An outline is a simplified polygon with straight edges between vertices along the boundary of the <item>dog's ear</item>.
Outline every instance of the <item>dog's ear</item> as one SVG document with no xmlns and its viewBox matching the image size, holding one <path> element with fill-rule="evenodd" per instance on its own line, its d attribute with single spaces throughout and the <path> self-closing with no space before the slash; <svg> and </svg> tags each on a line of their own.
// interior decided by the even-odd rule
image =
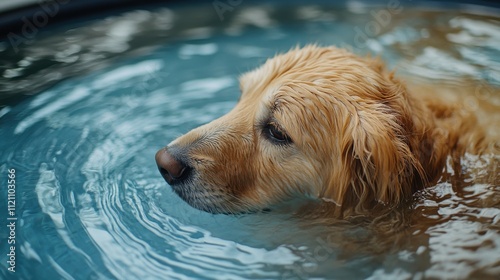
<svg viewBox="0 0 500 280">
<path fill-rule="evenodd" d="M 411 196 L 413 180 L 417 169 L 419 169 L 419 163 L 414 157 L 408 142 L 403 135 L 403 129 L 396 121 L 394 116 L 390 114 L 384 114 L 381 116 L 372 116 L 360 119 L 354 129 L 355 137 L 352 138 L 351 158 L 346 161 L 351 163 L 351 182 L 345 197 L 347 204 L 358 204 L 360 208 L 366 203 L 378 203 L 395 205 Z M 380 118 L 386 120 L 381 123 Z"/>
<path fill-rule="evenodd" d="M 375 103 L 370 105 L 365 103 L 363 109 L 356 108 L 350 112 L 350 117 L 339 134 L 341 138 L 339 148 L 341 161 L 334 165 L 337 169 L 335 177 L 330 179 L 329 188 L 325 193 L 325 198 L 330 198 L 341 205 L 341 210 L 353 209 L 357 212 L 364 212 L 377 206 L 377 204 L 394 206 L 411 197 L 416 181 L 421 180 L 423 172 L 420 164 L 410 143 L 409 132 L 402 122 L 400 117 L 385 104 Z"/>
</svg>

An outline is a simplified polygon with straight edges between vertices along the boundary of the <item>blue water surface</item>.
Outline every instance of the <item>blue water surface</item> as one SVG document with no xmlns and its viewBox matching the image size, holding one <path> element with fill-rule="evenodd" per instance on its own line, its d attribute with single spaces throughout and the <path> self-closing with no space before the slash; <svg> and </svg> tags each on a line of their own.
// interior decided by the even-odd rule
<svg viewBox="0 0 500 280">
<path fill-rule="evenodd" d="M 9 231 L 1 230 L 0 276 L 4 279 L 379 279 L 467 278 L 493 279 L 500 274 L 500 185 L 472 184 L 459 193 L 452 183 L 443 182 L 416 199 L 415 209 L 431 222 L 402 231 L 385 239 L 391 246 L 373 238 L 367 228 L 346 222 L 332 225 L 316 225 L 295 219 L 293 206 L 287 211 L 238 215 L 212 215 L 192 208 L 175 195 L 161 177 L 154 161 L 155 152 L 177 137 L 228 112 L 239 99 L 238 77 L 275 54 L 308 43 L 346 47 L 361 55 L 371 53 L 380 56 L 404 75 L 413 75 L 430 83 L 467 81 L 494 87 L 500 85 L 500 19 L 497 15 L 478 15 L 476 10 L 461 12 L 457 10 L 433 11 L 403 5 L 405 13 L 392 14 L 389 23 L 377 32 L 368 32 L 376 19 L 369 13 L 386 9 L 363 6 L 358 3 L 343 8 L 313 5 L 295 7 L 262 5 L 237 7 L 221 19 L 211 5 L 173 10 L 163 7 L 136 10 L 72 25 L 67 30 L 60 26 L 39 36 L 34 42 L 25 45 L 15 54 L 7 42 L 2 42 L 0 55 L 3 65 L 0 81 L 4 92 L 33 95 L 4 105 L 0 110 L 0 178 L 2 182 L 0 209 L 3 225 L 15 219 L 15 272 L 9 272 Z M 6 180 L 11 169 L 16 173 L 14 215 L 8 216 Z"/>
</svg>

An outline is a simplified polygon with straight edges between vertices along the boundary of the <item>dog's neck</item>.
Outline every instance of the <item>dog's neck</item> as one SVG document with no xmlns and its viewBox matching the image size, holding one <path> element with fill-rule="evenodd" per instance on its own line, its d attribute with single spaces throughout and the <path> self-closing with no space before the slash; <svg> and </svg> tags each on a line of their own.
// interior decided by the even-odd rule
<svg viewBox="0 0 500 280">
<path fill-rule="evenodd" d="M 422 115 L 416 114 L 414 118 L 419 118 L 421 122 L 424 126 L 422 131 L 419 150 L 420 154 L 420 161 L 427 177 L 427 185 L 435 182 L 443 171 L 447 158 L 457 163 L 467 153 L 478 155 L 489 152 L 488 141 L 484 129 L 478 121 L 477 116 L 463 104 L 448 102 L 435 96 L 421 96 Z M 410 97 L 419 98 L 412 94 Z"/>
</svg>

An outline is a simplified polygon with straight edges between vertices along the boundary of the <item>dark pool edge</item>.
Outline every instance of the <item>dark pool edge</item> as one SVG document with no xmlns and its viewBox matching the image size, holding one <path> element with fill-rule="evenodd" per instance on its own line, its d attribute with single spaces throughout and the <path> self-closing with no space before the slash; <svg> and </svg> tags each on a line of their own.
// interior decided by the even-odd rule
<svg viewBox="0 0 500 280">
<path fill-rule="evenodd" d="M 167 0 L 158 1 L 150 0 L 107 0 L 103 1 L 95 0 L 42 0 L 30 5 L 18 7 L 4 11 L 0 11 L 0 41 L 16 40 L 16 36 L 22 37 L 45 27 L 66 21 L 73 21 L 77 19 L 92 17 L 100 17 L 107 13 L 126 10 L 146 5 L 157 4 L 182 3 L 181 1 Z"/>
<path fill-rule="evenodd" d="M 68 20 L 73 20 L 89 16 L 96 17 L 106 13 L 129 9 L 147 5 L 155 5 L 174 4 L 183 6 L 201 4 L 210 5 L 216 8 L 217 6 L 222 9 L 233 6 L 269 3 L 268 1 L 256 0 L 194 0 L 186 1 L 164 0 L 63 0 L 42 0 L 30 5 L 18 7 L 2 11 L 0 11 L 0 41 L 16 39 L 15 36 L 20 36 L 24 33 Z M 432 6 L 439 9 L 454 8 L 460 7 L 466 5 L 473 5 L 479 7 L 485 7 L 485 13 L 488 8 L 500 9 L 500 2 L 495 0 L 460 0 L 456 1 L 444 0 L 426 0 L 422 1 L 414 0 L 376 0 L 364 4 L 371 6 L 387 5 L 395 1 L 404 5 L 411 6 Z M 357 1 L 345 0 L 337 0 L 331 1 L 323 0 L 308 2 L 297 0 L 288 0 L 286 1 L 277 1 L 273 4 L 283 5 L 312 4 L 324 4 L 344 6 L 355 3 Z"/>
</svg>

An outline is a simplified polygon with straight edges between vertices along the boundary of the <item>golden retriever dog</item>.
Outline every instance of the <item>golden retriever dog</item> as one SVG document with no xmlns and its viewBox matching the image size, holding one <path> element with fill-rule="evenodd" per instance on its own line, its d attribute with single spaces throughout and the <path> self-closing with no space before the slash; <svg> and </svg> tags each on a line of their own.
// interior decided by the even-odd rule
<svg viewBox="0 0 500 280">
<path fill-rule="evenodd" d="M 473 113 L 459 106 L 422 93 L 410 92 L 404 84 L 387 71 L 379 60 L 359 57 L 343 49 L 311 45 L 301 48 L 296 48 L 270 59 L 262 66 L 240 77 L 241 97 L 236 106 L 227 114 L 176 139 L 156 153 L 156 162 L 163 177 L 178 195 L 193 207 L 213 213 L 240 213 L 264 208 L 298 195 L 331 203 L 339 216 L 371 211 L 376 208 L 396 207 L 411 199 L 413 193 L 437 180 L 450 157 L 456 163 L 465 154 L 491 153 L 491 141 Z"/>
</svg>

